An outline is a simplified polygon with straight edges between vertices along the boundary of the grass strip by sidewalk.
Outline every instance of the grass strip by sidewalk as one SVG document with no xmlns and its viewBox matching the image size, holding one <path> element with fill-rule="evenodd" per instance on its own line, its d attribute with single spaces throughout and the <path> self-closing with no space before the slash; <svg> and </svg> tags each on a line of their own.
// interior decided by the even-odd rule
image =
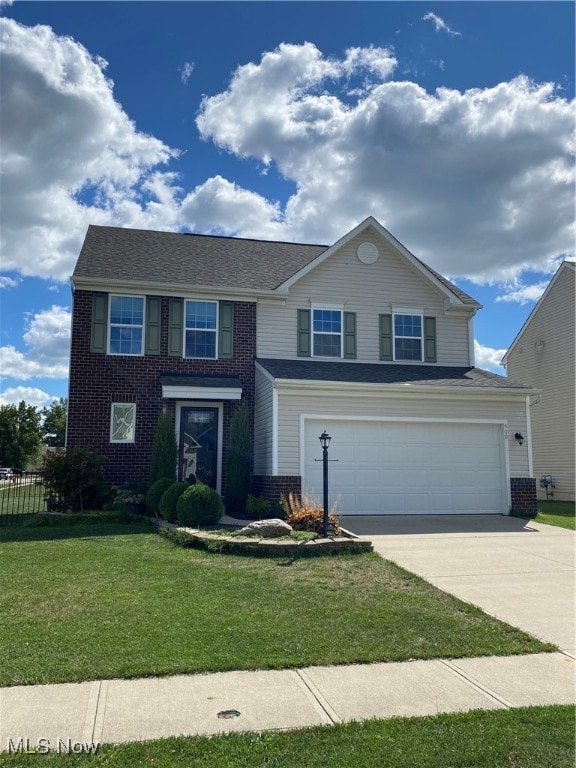
<svg viewBox="0 0 576 768">
<path fill-rule="evenodd" d="M 311 559 L 253 558 L 180 548 L 143 526 L 93 524 L 42 528 L 11 527 L 0 531 L 0 659 L 0 686 L 229 670 L 279 668 L 432 658 L 517 654 L 555 649 L 445 593 L 373 553 Z"/>
<path fill-rule="evenodd" d="M 554 526 L 566 528 L 572 530 L 576 530 L 576 505 L 574 502 L 554 501 L 538 501 L 538 513 L 535 520 L 539 522 Z"/>
<path fill-rule="evenodd" d="M 421 718 L 375 720 L 286 732 L 243 733 L 206 737 L 173 738 L 147 742 L 100 747 L 94 755 L 0 755 L 0 765 L 4 768 L 28 768 L 35 766 L 82 768 L 86 766 L 113 768 L 139 768 L 156 765 L 167 768 L 253 768 L 276 766 L 283 768 L 373 768 L 553 768 L 574 768 L 574 710 L 570 705 L 493 711 L 478 711 Z"/>
</svg>

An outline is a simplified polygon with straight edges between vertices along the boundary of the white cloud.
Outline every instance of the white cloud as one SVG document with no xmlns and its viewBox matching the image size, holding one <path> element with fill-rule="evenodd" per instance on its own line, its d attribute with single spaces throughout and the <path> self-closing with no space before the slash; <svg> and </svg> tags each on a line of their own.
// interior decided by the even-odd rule
<svg viewBox="0 0 576 768">
<path fill-rule="evenodd" d="M 17 279 L 14 279 L 4 275 L 0 275 L 0 289 L 7 289 L 17 287 L 21 281 Z"/>
<path fill-rule="evenodd" d="M 186 85 L 187 84 L 192 73 L 194 69 L 195 65 L 193 62 L 186 62 L 180 70 L 179 69 L 182 84 Z"/>
<path fill-rule="evenodd" d="M 161 167 L 178 154 L 156 138 L 140 133 L 113 97 L 113 83 L 104 76 L 106 64 L 70 38 L 58 37 L 46 26 L 27 28 L 10 19 L 2 19 L 3 178 L 2 249 L 4 268 L 61 281 L 70 275 L 88 223 L 157 229 L 186 229 L 311 242 L 333 242 L 371 213 L 417 255 L 443 273 L 484 282 L 513 281 L 527 268 L 550 274 L 558 259 L 572 252 L 574 180 L 573 104 L 559 97 L 552 84 L 535 84 L 523 76 L 490 88 L 465 91 L 442 89 L 430 94 L 414 82 L 390 80 L 398 64 L 391 49 L 350 47 L 341 57 L 326 57 L 314 44 L 284 44 L 234 71 L 227 89 L 203 99 L 196 123 L 203 138 L 241 159 L 255 159 L 259 170 L 273 168 L 294 190 L 288 201 L 271 200 L 218 175 L 204 180 L 193 190 L 181 189 L 176 173 Z"/>
<path fill-rule="evenodd" d="M 147 214 L 155 224 L 173 225 L 167 208 L 166 219 L 159 221 L 140 199 L 140 187 L 159 164 L 166 163 L 175 153 L 161 141 L 139 132 L 113 97 L 113 83 L 104 76 L 106 61 L 92 56 L 83 46 L 69 38 L 59 37 L 47 26 L 26 27 L 11 19 L 0 18 L 3 117 L 2 124 L 2 249 L 4 269 L 18 270 L 23 274 L 64 280 L 70 275 L 88 224 L 101 223 L 131 226 Z"/>
<path fill-rule="evenodd" d="M 502 374 L 506 373 L 500 363 L 507 350 L 505 349 L 495 349 L 482 345 L 476 339 L 474 343 L 475 363 L 476 367 Z"/>
<path fill-rule="evenodd" d="M 261 196 L 253 192 L 243 189 L 217 175 L 199 186 L 183 200 L 180 213 L 181 219 L 192 230 L 216 234 L 258 237 L 264 239 L 278 239 L 282 234 L 280 205 L 269 202 Z"/>
<path fill-rule="evenodd" d="M 429 12 L 421 18 L 425 21 L 429 20 L 433 23 L 436 31 L 444 31 L 451 36 L 461 36 L 461 33 L 453 30 L 449 26 L 442 18 L 431 12 Z"/>
<path fill-rule="evenodd" d="M 64 378 L 68 377 L 71 314 L 65 307 L 54 306 L 47 310 L 37 313 L 27 320 L 27 328 L 23 338 L 29 350 L 23 353 L 11 345 L 0 347 L 0 368 L 3 377 L 10 377 L 22 380 L 39 377 L 46 378 Z"/>
<path fill-rule="evenodd" d="M 536 302 L 544 292 L 549 283 L 547 280 L 533 285 L 525 285 L 518 288 L 511 289 L 506 293 L 496 297 L 496 302 L 511 302 L 518 303 L 521 305 L 531 302 Z"/>
<path fill-rule="evenodd" d="M 0 405 L 18 404 L 23 400 L 28 405 L 32 405 L 38 408 L 48 406 L 56 397 L 49 394 L 38 388 L 17 386 L 15 387 L 7 388 L 4 392 L 0 392 Z"/>
<path fill-rule="evenodd" d="M 227 90 L 204 100 L 196 122 L 203 137 L 238 157 L 275 165 L 281 175 L 294 183 L 295 191 L 283 210 L 283 239 L 331 243 L 371 213 L 418 256 L 446 274 L 468 277 L 479 282 L 511 281 L 527 268 L 548 272 L 559 257 L 574 248 L 573 215 L 574 177 L 573 150 L 573 104 L 559 97 L 552 84 L 536 84 L 523 76 L 490 88 L 462 92 L 443 88 L 431 94 L 413 82 L 387 81 L 365 86 L 353 104 L 336 81 L 358 57 L 347 54 L 343 60 L 325 59 L 314 45 L 285 45 L 263 56 L 260 63 L 238 67 Z"/>
</svg>

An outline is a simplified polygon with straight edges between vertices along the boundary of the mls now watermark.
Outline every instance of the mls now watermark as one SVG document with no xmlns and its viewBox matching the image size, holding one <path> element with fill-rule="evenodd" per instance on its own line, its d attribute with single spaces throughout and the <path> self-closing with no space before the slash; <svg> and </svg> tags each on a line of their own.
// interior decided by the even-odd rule
<svg viewBox="0 0 576 768">
<path fill-rule="evenodd" d="M 35 739 L 31 739 L 27 737 L 14 738 L 8 737 L 6 743 L 6 751 L 10 754 L 46 754 L 52 752 L 60 754 L 95 754 L 100 746 L 100 742 L 76 741 L 70 738 L 60 738 L 52 739 L 41 737 Z"/>
</svg>

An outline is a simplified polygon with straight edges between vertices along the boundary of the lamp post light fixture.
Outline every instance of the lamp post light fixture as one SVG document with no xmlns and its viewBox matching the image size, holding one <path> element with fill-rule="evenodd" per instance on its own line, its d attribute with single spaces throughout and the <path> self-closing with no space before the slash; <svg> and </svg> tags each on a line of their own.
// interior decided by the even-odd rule
<svg viewBox="0 0 576 768">
<path fill-rule="evenodd" d="M 323 536 L 325 539 L 328 535 L 328 448 L 332 437 L 324 430 L 322 434 L 319 438 L 323 452 L 323 512 Z"/>
</svg>

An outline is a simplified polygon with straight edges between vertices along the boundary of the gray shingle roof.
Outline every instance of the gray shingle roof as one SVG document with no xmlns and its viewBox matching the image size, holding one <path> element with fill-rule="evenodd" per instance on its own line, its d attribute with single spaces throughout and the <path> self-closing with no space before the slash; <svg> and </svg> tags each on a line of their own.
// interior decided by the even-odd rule
<svg viewBox="0 0 576 768">
<path fill-rule="evenodd" d="M 477 368 L 465 367 L 431 366 L 387 363 L 376 364 L 364 363 L 319 361 L 312 359 L 303 360 L 267 359 L 260 359 L 256 361 L 275 378 L 279 379 L 376 384 L 409 384 L 421 386 L 437 386 L 461 388 L 480 387 L 491 389 L 531 389 L 502 376 Z"/>
<path fill-rule="evenodd" d="M 194 285 L 212 288 L 255 290 L 274 290 L 325 251 L 330 246 L 236 238 L 219 236 L 169 232 L 90 225 L 72 277 L 123 282 L 133 280 L 161 285 Z M 465 304 L 478 305 L 475 300 L 445 278 L 419 260 L 419 262 Z"/>
<path fill-rule="evenodd" d="M 253 290 L 273 290 L 327 249 L 325 245 L 308 245 L 193 234 L 163 232 L 90 225 L 72 277 L 140 281 L 174 285 L 180 284 Z"/>
</svg>

